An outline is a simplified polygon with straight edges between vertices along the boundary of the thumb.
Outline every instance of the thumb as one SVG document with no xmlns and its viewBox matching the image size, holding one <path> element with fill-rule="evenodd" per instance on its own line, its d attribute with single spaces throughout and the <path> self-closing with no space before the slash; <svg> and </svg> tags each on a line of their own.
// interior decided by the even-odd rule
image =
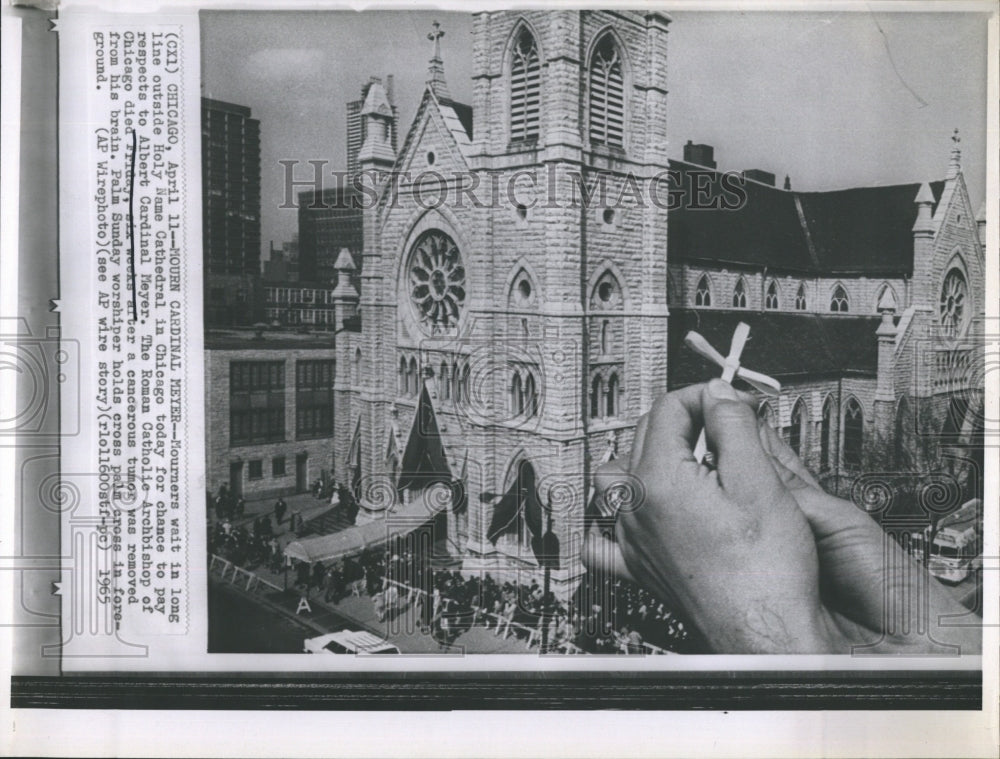
<svg viewBox="0 0 1000 759">
<path fill-rule="evenodd" d="M 711 380 L 703 394 L 703 416 L 708 445 L 715 450 L 720 485 L 740 503 L 770 500 L 781 487 L 770 456 L 761 443 L 756 414 L 750 405 L 742 399 L 729 384 L 720 380 Z"/>
</svg>

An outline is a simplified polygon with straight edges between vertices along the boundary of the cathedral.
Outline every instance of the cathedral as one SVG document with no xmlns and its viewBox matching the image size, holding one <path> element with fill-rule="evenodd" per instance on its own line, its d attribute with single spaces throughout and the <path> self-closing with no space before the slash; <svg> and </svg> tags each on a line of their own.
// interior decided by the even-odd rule
<svg viewBox="0 0 1000 759">
<path fill-rule="evenodd" d="M 580 558 L 585 526 L 593 511 L 592 475 L 601 464 L 629 450 L 636 422 L 662 392 L 718 375 L 718 369 L 684 347 L 684 334 L 693 329 L 724 353 L 739 321 L 752 328 L 742 361 L 782 382 L 781 395 L 761 401 L 759 414 L 779 431 L 829 489 L 850 496 L 861 479 L 880 472 L 872 490 L 940 471 L 963 499 L 977 487 L 977 417 L 982 411 L 981 337 L 984 307 L 984 229 L 969 203 L 956 138 L 944 178 L 915 184 L 825 192 L 792 191 L 757 171 L 734 178 L 716 170 L 709 146 L 687 145 L 682 156 L 670 155 L 667 85 L 669 16 L 659 11 L 486 11 L 474 15 L 473 104 L 458 103 L 450 97 L 436 24 L 426 90 L 399 150 L 393 149 L 393 110 L 381 85 L 370 86 L 360 113 L 366 125 L 357 168 L 369 177 L 392 177 L 374 186 L 377 201 L 364 210 L 363 248 L 357 260 L 345 250 L 337 260 L 333 476 L 353 487 L 360 503 L 356 531 L 399 535 L 430 524 L 431 537 L 464 572 L 525 579 L 546 570 L 557 593 L 571 593 L 584 570 Z M 690 189 L 707 185 L 712 199 L 739 199 L 692 210 Z M 651 202 L 650 188 L 666 176 L 679 203 Z M 429 176 L 448 202 L 426 202 Z M 468 188 L 502 188 L 483 203 Z"/>
</svg>

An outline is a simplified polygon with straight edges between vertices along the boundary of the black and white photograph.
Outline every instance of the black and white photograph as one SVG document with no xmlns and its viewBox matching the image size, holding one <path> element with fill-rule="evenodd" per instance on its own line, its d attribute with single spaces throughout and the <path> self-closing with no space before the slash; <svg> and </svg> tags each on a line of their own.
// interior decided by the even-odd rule
<svg viewBox="0 0 1000 759">
<path fill-rule="evenodd" d="M 763 13 L 509 10 L 476 14 L 397 12 L 346 14 L 203 12 L 201 17 L 204 304 L 210 652 L 578 655 L 978 653 L 981 603 L 984 378 L 977 350 L 985 332 L 985 103 L 973 60 L 984 61 L 984 20 L 976 15 Z M 927 594 L 926 619 L 909 619 L 911 603 Z"/>
<path fill-rule="evenodd" d="M 395 3 L 62 0 L 3 7 L 3 154 L 0 277 L 0 480 L 10 485 L 0 506 L 0 666 L 3 755 L 422 756 L 996 756 L 1000 727 L 997 709 L 1000 249 L 1000 7 L 995 0 L 899 2 Z"/>
</svg>

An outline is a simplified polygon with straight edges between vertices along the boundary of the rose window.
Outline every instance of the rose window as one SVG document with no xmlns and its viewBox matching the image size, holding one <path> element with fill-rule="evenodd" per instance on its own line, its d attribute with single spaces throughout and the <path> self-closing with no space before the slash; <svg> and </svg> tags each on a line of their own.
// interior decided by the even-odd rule
<svg viewBox="0 0 1000 759">
<path fill-rule="evenodd" d="M 460 253 L 454 241 L 440 230 L 430 230 L 421 235 L 411 250 L 409 272 L 410 300 L 423 327 L 432 333 L 450 332 L 456 329 L 466 296 L 465 283 L 466 276 Z"/>
<path fill-rule="evenodd" d="M 940 307 L 940 319 L 942 327 L 948 335 L 956 335 L 963 325 L 968 293 L 967 281 L 961 271 L 953 268 L 945 277 L 941 292 Z"/>
</svg>

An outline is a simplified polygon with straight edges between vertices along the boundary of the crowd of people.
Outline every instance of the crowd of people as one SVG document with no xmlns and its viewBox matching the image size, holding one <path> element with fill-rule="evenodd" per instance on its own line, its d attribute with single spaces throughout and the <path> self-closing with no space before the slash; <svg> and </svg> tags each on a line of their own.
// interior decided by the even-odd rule
<svg viewBox="0 0 1000 759">
<path fill-rule="evenodd" d="M 691 652 L 694 644 L 683 622 L 661 602 L 635 584 L 616 578 L 585 574 L 580 585 L 568 602 L 561 601 L 551 592 L 546 593 L 535 577 L 525 583 L 498 580 L 488 573 L 467 578 L 459 572 L 432 568 L 426 551 L 418 550 L 414 536 L 400 536 L 381 547 L 365 549 L 360 554 L 325 563 L 293 560 L 288 565 L 276 535 L 288 516 L 288 530 L 298 533 L 304 529 L 301 518 L 279 497 L 271 514 L 265 513 L 244 524 L 234 524 L 242 514 L 241 498 L 232 498 L 224 484 L 216 497 L 208 496 L 218 518 L 209 526 L 208 551 L 251 571 L 265 566 L 273 573 L 289 570 L 293 588 L 308 595 L 317 591 L 326 602 L 338 603 L 349 594 L 370 596 L 379 621 L 389 620 L 413 606 L 419 625 L 446 646 L 474 625 L 505 626 L 507 633 L 526 639 L 534 635 L 539 644 L 543 636 L 547 649 L 596 653 L 642 653 L 646 642 L 666 651 Z M 339 509 L 356 508 L 348 488 L 332 483 L 327 489 L 317 482 L 314 495 L 331 499 Z M 548 621 L 544 636 L 540 635 L 543 617 Z"/>
</svg>

